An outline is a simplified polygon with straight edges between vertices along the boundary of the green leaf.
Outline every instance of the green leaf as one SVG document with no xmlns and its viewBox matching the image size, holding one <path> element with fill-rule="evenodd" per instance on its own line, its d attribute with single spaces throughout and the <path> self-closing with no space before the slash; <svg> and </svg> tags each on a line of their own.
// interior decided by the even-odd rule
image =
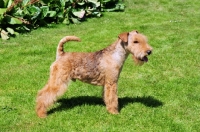
<svg viewBox="0 0 200 132">
<path fill-rule="evenodd" d="M 12 3 L 14 0 L 8 0 L 7 7 L 10 7 Z"/>
<path fill-rule="evenodd" d="M 55 17 L 56 15 L 56 11 L 48 11 L 48 15 L 46 16 L 51 17 Z"/>
<path fill-rule="evenodd" d="M 81 22 L 77 19 L 72 17 L 71 19 L 74 24 L 80 24 Z"/>
<path fill-rule="evenodd" d="M 65 5 L 65 0 L 60 0 L 60 3 L 63 8 Z"/>
<path fill-rule="evenodd" d="M 30 6 L 28 9 L 28 10 L 32 16 L 31 19 L 32 20 L 36 19 L 37 17 L 38 19 L 39 14 L 40 16 L 41 10 L 39 7 L 34 6 Z"/>
<path fill-rule="evenodd" d="M 23 0 L 22 3 L 23 6 L 27 5 L 30 0 Z"/>
<path fill-rule="evenodd" d="M 7 8 L 0 8 L 0 14 L 4 14 L 2 13 L 6 12 Z"/>
<path fill-rule="evenodd" d="M 15 35 L 19 35 L 19 33 L 15 31 L 14 33 Z"/>
<path fill-rule="evenodd" d="M 7 19 L 8 23 L 12 25 L 17 24 L 22 24 L 22 20 L 21 22 L 20 20 L 16 18 L 10 17 L 11 18 Z"/>
<path fill-rule="evenodd" d="M 18 9 L 16 12 L 15 14 L 14 12 L 14 16 L 23 16 L 23 10 L 19 8 Z"/>
<path fill-rule="evenodd" d="M 98 12 L 97 17 L 101 17 L 101 15 L 103 14 L 99 13 Z"/>
<path fill-rule="evenodd" d="M 8 6 L 8 4 L 9 0 L 0 0 L 0 8 L 7 8 Z"/>
<path fill-rule="evenodd" d="M 96 7 L 99 7 L 100 5 L 100 4 L 99 0 L 88 0 L 88 2 L 90 2 L 94 4 L 95 4 Z"/>
<path fill-rule="evenodd" d="M 14 30 L 11 28 L 8 27 L 6 28 L 9 33 L 13 35 L 14 34 Z"/>
<path fill-rule="evenodd" d="M 40 1 L 46 4 L 50 3 L 52 0 L 42 0 Z"/>
<path fill-rule="evenodd" d="M 70 22 L 68 18 L 65 18 L 62 23 L 65 24 L 70 24 Z"/>
<path fill-rule="evenodd" d="M 76 4 L 83 6 L 85 3 L 86 2 L 81 2 Z"/>
<path fill-rule="evenodd" d="M 23 26 L 24 29 L 28 31 L 30 31 L 30 29 L 25 26 Z"/>
<path fill-rule="evenodd" d="M 49 9 L 49 7 L 47 6 L 43 6 L 41 7 L 42 13 L 42 18 L 46 17 L 48 13 Z"/>
<path fill-rule="evenodd" d="M 4 16 L 0 14 L 0 24 L 1 24 L 4 17 Z"/>
<path fill-rule="evenodd" d="M 115 9 L 121 11 L 123 11 L 125 9 L 125 5 L 123 4 L 116 4 L 116 5 Z"/>
<path fill-rule="evenodd" d="M 60 18 L 64 18 L 64 14 L 61 12 L 60 12 L 56 15 Z"/>
</svg>

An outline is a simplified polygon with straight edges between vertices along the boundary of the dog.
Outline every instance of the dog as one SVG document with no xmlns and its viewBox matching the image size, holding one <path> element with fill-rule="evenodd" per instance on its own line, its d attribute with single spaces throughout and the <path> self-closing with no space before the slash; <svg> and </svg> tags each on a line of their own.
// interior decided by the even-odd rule
<svg viewBox="0 0 200 132">
<path fill-rule="evenodd" d="M 74 81 L 77 79 L 83 82 L 89 83 L 94 85 L 103 86 L 103 97 L 106 107 L 107 111 L 112 114 L 118 114 L 118 106 L 117 85 L 118 79 L 124 63 L 129 54 L 132 54 L 133 59 L 136 63 L 141 65 L 148 61 L 148 57 L 146 57 L 152 53 L 152 47 L 148 44 L 145 36 L 141 34 L 137 31 L 130 31 L 132 32 L 127 32 L 119 34 L 117 41 L 105 48 L 101 50 L 94 52 L 89 53 L 77 52 L 64 52 L 63 46 L 66 42 L 71 41 L 80 41 L 79 37 L 73 36 L 66 36 L 60 40 L 57 49 L 56 58 L 55 62 L 51 65 L 50 70 L 50 76 L 48 81 L 44 88 L 39 91 L 36 100 L 36 112 L 39 117 L 43 118 L 47 116 L 47 110 L 56 100 L 59 96 L 63 95 L 67 88 L 68 84 L 70 80 Z"/>
</svg>

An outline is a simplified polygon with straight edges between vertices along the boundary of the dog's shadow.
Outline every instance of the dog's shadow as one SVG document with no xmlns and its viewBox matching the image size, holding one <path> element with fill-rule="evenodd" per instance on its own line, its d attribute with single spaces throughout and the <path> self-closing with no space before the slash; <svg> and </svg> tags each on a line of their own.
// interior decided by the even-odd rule
<svg viewBox="0 0 200 132">
<path fill-rule="evenodd" d="M 86 105 L 84 104 L 91 105 L 100 105 L 105 106 L 103 99 L 101 97 L 89 96 L 81 96 L 77 97 L 73 97 L 68 99 L 60 99 L 57 101 L 59 104 L 60 105 L 56 107 L 51 109 L 52 110 L 48 111 L 48 114 L 51 114 L 57 111 L 63 111 L 61 110 L 71 109 L 77 106 Z M 119 103 L 119 111 L 124 107 L 130 103 L 140 103 L 148 107 L 156 107 L 163 106 L 163 103 L 160 101 L 151 96 L 144 96 L 142 97 L 126 97 L 120 98 L 118 99 Z"/>
</svg>

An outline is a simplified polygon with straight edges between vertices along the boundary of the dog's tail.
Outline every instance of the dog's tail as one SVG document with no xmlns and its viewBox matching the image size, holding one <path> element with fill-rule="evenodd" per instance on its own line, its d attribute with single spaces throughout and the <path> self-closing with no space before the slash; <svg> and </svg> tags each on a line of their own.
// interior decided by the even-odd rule
<svg viewBox="0 0 200 132">
<path fill-rule="evenodd" d="M 80 38 L 79 38 L 75 36 L 66 36 L 64 37 L 60 40 L 58 45 L 57 50 L 56 58 L 58 58 L 64 53 L 64 49 L 63 46 L 66 42 L 71 41 L 81 41 Z"/>
</svg>

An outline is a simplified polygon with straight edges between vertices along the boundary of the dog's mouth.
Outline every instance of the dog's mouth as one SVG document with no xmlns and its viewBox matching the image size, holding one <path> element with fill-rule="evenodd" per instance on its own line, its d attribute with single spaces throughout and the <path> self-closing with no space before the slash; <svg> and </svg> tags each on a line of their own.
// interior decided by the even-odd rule
<svg viewBox="0 0 200 132">
<path fill-rule="evenodd" d="M 148 62 L 148 58 L 149 57 L 145 56 L 144 57 L 140 59 L 140 61 L 147 62 Z"/>
<path fill-rule="evenodd" d="M 146 62 L 148 62 L 148 60 L 147 56 L 141 57 L 138 58 L 133 55 L 132 57 L 135 62 L 135 64 L 140 65 L 142 65 Z"/>
</svg>

